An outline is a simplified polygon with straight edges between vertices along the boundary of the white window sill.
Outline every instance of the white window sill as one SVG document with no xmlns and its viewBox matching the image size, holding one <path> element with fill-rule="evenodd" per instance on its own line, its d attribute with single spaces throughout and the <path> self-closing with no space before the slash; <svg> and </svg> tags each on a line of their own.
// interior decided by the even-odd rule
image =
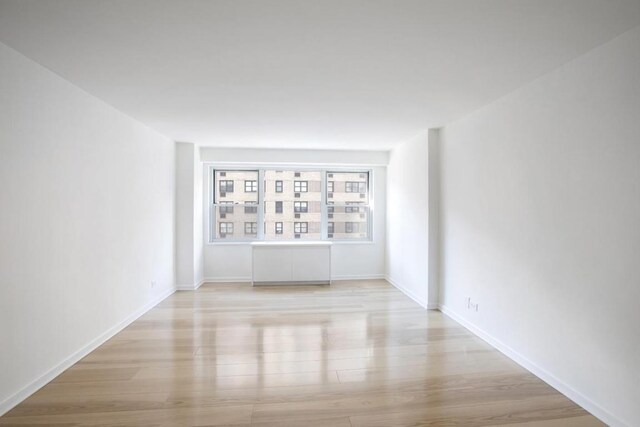
<svg viewBox="0 0 640 427">
<path fill-rule="evenodd" d="M 301 242 L 293 241 L 220 241 L 208 242 L 206 246 L 230 246 L 241 245 L 252 246 L 250 245 L 259 246 L 296 245 L 302 246 L 306 244 L 319 244 L 317 243 L 336 245 L 372 245 L 377 242 L 370 240 L 359 241 L 337 240 L 332 240 L 330 241 L 305 241 Z"/>
</svg>

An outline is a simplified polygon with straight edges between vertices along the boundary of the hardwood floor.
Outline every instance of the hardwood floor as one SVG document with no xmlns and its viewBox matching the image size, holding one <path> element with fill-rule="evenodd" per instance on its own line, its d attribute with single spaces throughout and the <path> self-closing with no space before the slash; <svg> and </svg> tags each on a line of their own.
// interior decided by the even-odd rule
<svg viewBox="0 0 640 427">
<path fill-rule="evenodd" d="M 204 285 L 197 291 L 174 294 L 0 419 L 0 425 L 95 426 L 298 426 L 308 427 L 443 426 L 478 426 L 493 425 L 535 427 L 604 425 L 597 419 L 440 312 L 425 310 L 382 280 L 341 282 L 328 286 L 253 287 L 243 284 Z"/>
</svg>

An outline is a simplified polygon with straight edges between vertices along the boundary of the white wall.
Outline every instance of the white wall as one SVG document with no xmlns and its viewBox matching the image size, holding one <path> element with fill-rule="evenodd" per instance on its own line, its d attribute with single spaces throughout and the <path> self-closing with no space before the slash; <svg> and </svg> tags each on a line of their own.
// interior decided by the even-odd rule
<svg viewBox="0 0 640 427">
<path fill-rule="evenodd" d="M 434 261 L 430 259 L 430 246 L 435 247 L 437 242 L 428 237 L 437 230 L 437 216 L 430 213 L 430 209 L 434 204 L 429 201 L 438 194 L 430 191 L 430 152 L 437 150 L 438 130 L 430 130 L 408 142 L 398 145 L 391 153 L 388 169 L 387 247 L 386 252 L 386 272 L 387 280 L 425 307 L 432 308 L 437 307 L 438 297 L 438 288 L 436 279 L 430 268 Z"/>
<path fill-rule="evenodd" d="M 177 288 L 186 290 L 195 289 L 201 284 L 203 274 L 203 227 L 202 168 L 199 148 L 192 143 L 178 142 L 176 146 L 176 276 Z"/>
<path fill-rule="evenodd" d="M 304 165 L 369 167 L 373 170 L 373 196 L 374 206 L 373 219 L 374 223 L 373 242 L 361 243 L 344 243 L 336 242 L 332 247 L 332 279 L 337 279 L 384 278 L 385 268 L 386 166 L 389 153 L 374 151 L 303 150 L 279 150 L 259 149 L 253 150 L 239 149 L 201 148 L 201 160 L 217 164 L 239 164 L 246 162 L 250 164 L 265 165 L 271 164 L 284 165 L 290 164 Z M 204 252 L 204 279 L 211 281 L 249 281 L 251 277 L 251 249 L 249 244 L 239 243 L 208 244 L 205 239 Z M 204 218 L 208 218 L 207 209 L 208 201 L 206 188 L 208 190 L 207 167 L 204 171 L 205 190 L 203 196 L 205 200 L 203 208 Z"/>
<path fill-rule="evenodd" d="M 112 333 L 174 290 L 174 143 L 133 120 L 0 43 L 0 261 L 0 415 Z"/>
<path fill-rule="evenodd" d="M 514 356 L 591 411 L 613 425 L 640 425 L 640 74 L 640 27 L 636 28 L 442 130 L 442 302 L 446 310 Z M 467 296 L 479 304 L 478 312 L 467 310 Z"/>
</svg>

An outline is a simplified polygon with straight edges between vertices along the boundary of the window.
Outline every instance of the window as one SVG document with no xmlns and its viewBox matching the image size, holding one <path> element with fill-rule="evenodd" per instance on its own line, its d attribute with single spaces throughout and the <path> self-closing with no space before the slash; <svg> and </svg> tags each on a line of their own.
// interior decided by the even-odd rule
<svg viewBox="0 0 640 427">
<path fill-rule="evenodd" d="M 255 205 L 253 206 L 247 206 L 245 205 L 244 209 L 244 213 L 247 214 L 256 214 L 257 212 L 258 206 L 257 208 L 257 203 L 251 202 L 247 202 L 247 204 L 251 205 Z"/>
<path fill-rule="evenodd" d="M 352 205 L 357 205 L 362 204 L 359 202 L 347 202 L 345 208 L 345 213 L 359 213 L 360 210 L 359 207 L 355 207 Z"/>
<path fill-rule="evenodd" d="M 327 190 L 334 189 L 333 197 L 329 197 L 329 190 L 327 196 L 327 216 L 329 221 L 333 222 L 331 229 L 334 233 L 327 233 L 327 238 L 334 240 L 362 240 L 370 238 L 371 219 L 369 185 L 370 174 L 366 172 L 340 171 L 327 171 Z"/>
<path fill-rule="evenodd" d="M 233 214 L 234 212 L 233 201 L 221 201 L 220 204 L 224 206 L 220 206 L 219 213 L 222 214 Z"/>
<path fill-rule="evenodd" d="M 308 181 L 294 181 L 294 192 L 298 193 L 303 192 L 308 192 Z"/>
<path fill-rule="evenodd" d="M 219 183 L 220 193 L 233 193 L 234 191 L 234 181 L 232 180 L 220 180 Z"/>
<path fill-rule="evenodd" d="M 210 208 L 209 221 L 210 241 L 294 240 L 366 240 L 371 238 L 370 181 L 370 172 L 365 171 L 302 169 L 230 169 L 222 170 L 210 168 Z M 245 192 L 232 192 L 239 186 Z"/>
<path fill-rule="evenodd" d="M 232 235 L 234 230 L 234 226 L 233 222 L 220 222 L 219 225 L 219 231 L 221 235 Z"/>
<path fill-rule="evenodd" d="M 308 202 L 301 202 L 298 201 L 294 202 L 294 212 L 297 213 L 307 213 L 308 211 Z"/>
<path fill-rule="evenodd" d="M 246 222 L 244 223 L 245 231 L 245 235 L 253 235 L 257 234 L 257 223 L 255 222 Z"/>
<path fill-rule="evenodd" d="M 366 193 L 366 183 L 364 182 L 354 182 L 348 181 L 350 182 L 345 182 L 345 192 L 348 193 Z"/>
</svg>

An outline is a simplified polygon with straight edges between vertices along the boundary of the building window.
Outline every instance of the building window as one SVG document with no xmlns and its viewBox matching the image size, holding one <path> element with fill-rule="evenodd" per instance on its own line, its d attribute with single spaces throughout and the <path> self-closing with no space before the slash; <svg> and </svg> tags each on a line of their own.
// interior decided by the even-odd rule
<svg viewBox="0 0 640 427">
<path fill-rule="evenodd" d="M 346 202 L 347 206 L 345 206 L 345 213 L 359 213 L 360 210 L 359 207 L 352 205 L 357 205 L 362 204 L 359 202 Z"/>
<path fill-rule="evenodd" d="M 294 225 L 294 231 L 297 235 L 298 234 L 308 233 L 308 222 L 295 222 Z"/>
<path fill-rule="evenodd" d="M 298 201 L 294 202 L 294 212 L 297 213 L 307 213 L 308 211 L 308 202 L 301 202 Z"/>
<path fill-rule="evenodd" d="M 234 231 L 234 226 L 233 222 L 220 222 L 219 225 L 219 232 L 221 236 L 232 235 Z"/>
<path fill-rule="evenodd" d="M 248 202 L 247 204 L 251 204 L 255 206 L 245 206 L 244 209 L 244 213 L 247 214 L 256 214 L 258 209 L 257 204 L 252 202 Z"/>
<path fill-rule="evenodd" d="M 256 235 L 257 233 L 257 222 L 246 222 L 244 223 L 245 231 L 245 235 Z"/>
<path fill-rule="evenodd" d="M 222 201 L 220 202 L 219 213 L 222 214 L 233 214 L 234 212 L 234 202 L 232 201 Z"/>
<path fill-rule="evenodd" d="M 276 222 L 275 225 L 275 234 L 283 234 L 283 222 Z"/>
<path fill-rule="evenodd" d="M 257 192 L 257 181 L 253 180 L 245 180 L 244 183 L 245 188 L 245 192 Z"/>
<path fill-rule="evenodd" d="M 327 191 L 330 193 L 334 192 L 334 181 L 328 181 L 327 184 Z"/>
<path fill-rule="evenodd" d="M 330 234 L 334 234 L 335 227 L 335 223 L 333 222 L 328 222 L 328 233 Z"/>
<path fill-rule="evenodd" d="M 308 192 L 308 181 L 294 181 L 294 192 L 298 193 L 303 192 Z"/>
<path fill-rule="evenodd" d="M 232 180 L 220 180 L 219 183 L 219 189 L 220 193 L 233 193 L 234 191 L 234 181 Z"/>
<path fill-rule="evenodd" d="M 276 201 L 275 204 L 275 213 L 283 213 L 283 202 L 281 201 Z"/>
<path fill-rule="evenodd" d="M 362 194 L 366 193 L 366 183 L 364 182 L 355 182 L 347 181 L 349 182 L 345 182 L 345 192 L 348 193 L 362 193 Z"/>
<path fill-rule="evenodd" d="M 345 222 L 345 233 L 357 233 L 358 231 L 358 223 L 354 222 Z"/>
<path fill-rule="evenodd" d="M 275 181 L 275 192 L 278 193 L 282 193 L 283 191 L 283 182 L 282 180 L 279 180 Z"/>
</svg>

